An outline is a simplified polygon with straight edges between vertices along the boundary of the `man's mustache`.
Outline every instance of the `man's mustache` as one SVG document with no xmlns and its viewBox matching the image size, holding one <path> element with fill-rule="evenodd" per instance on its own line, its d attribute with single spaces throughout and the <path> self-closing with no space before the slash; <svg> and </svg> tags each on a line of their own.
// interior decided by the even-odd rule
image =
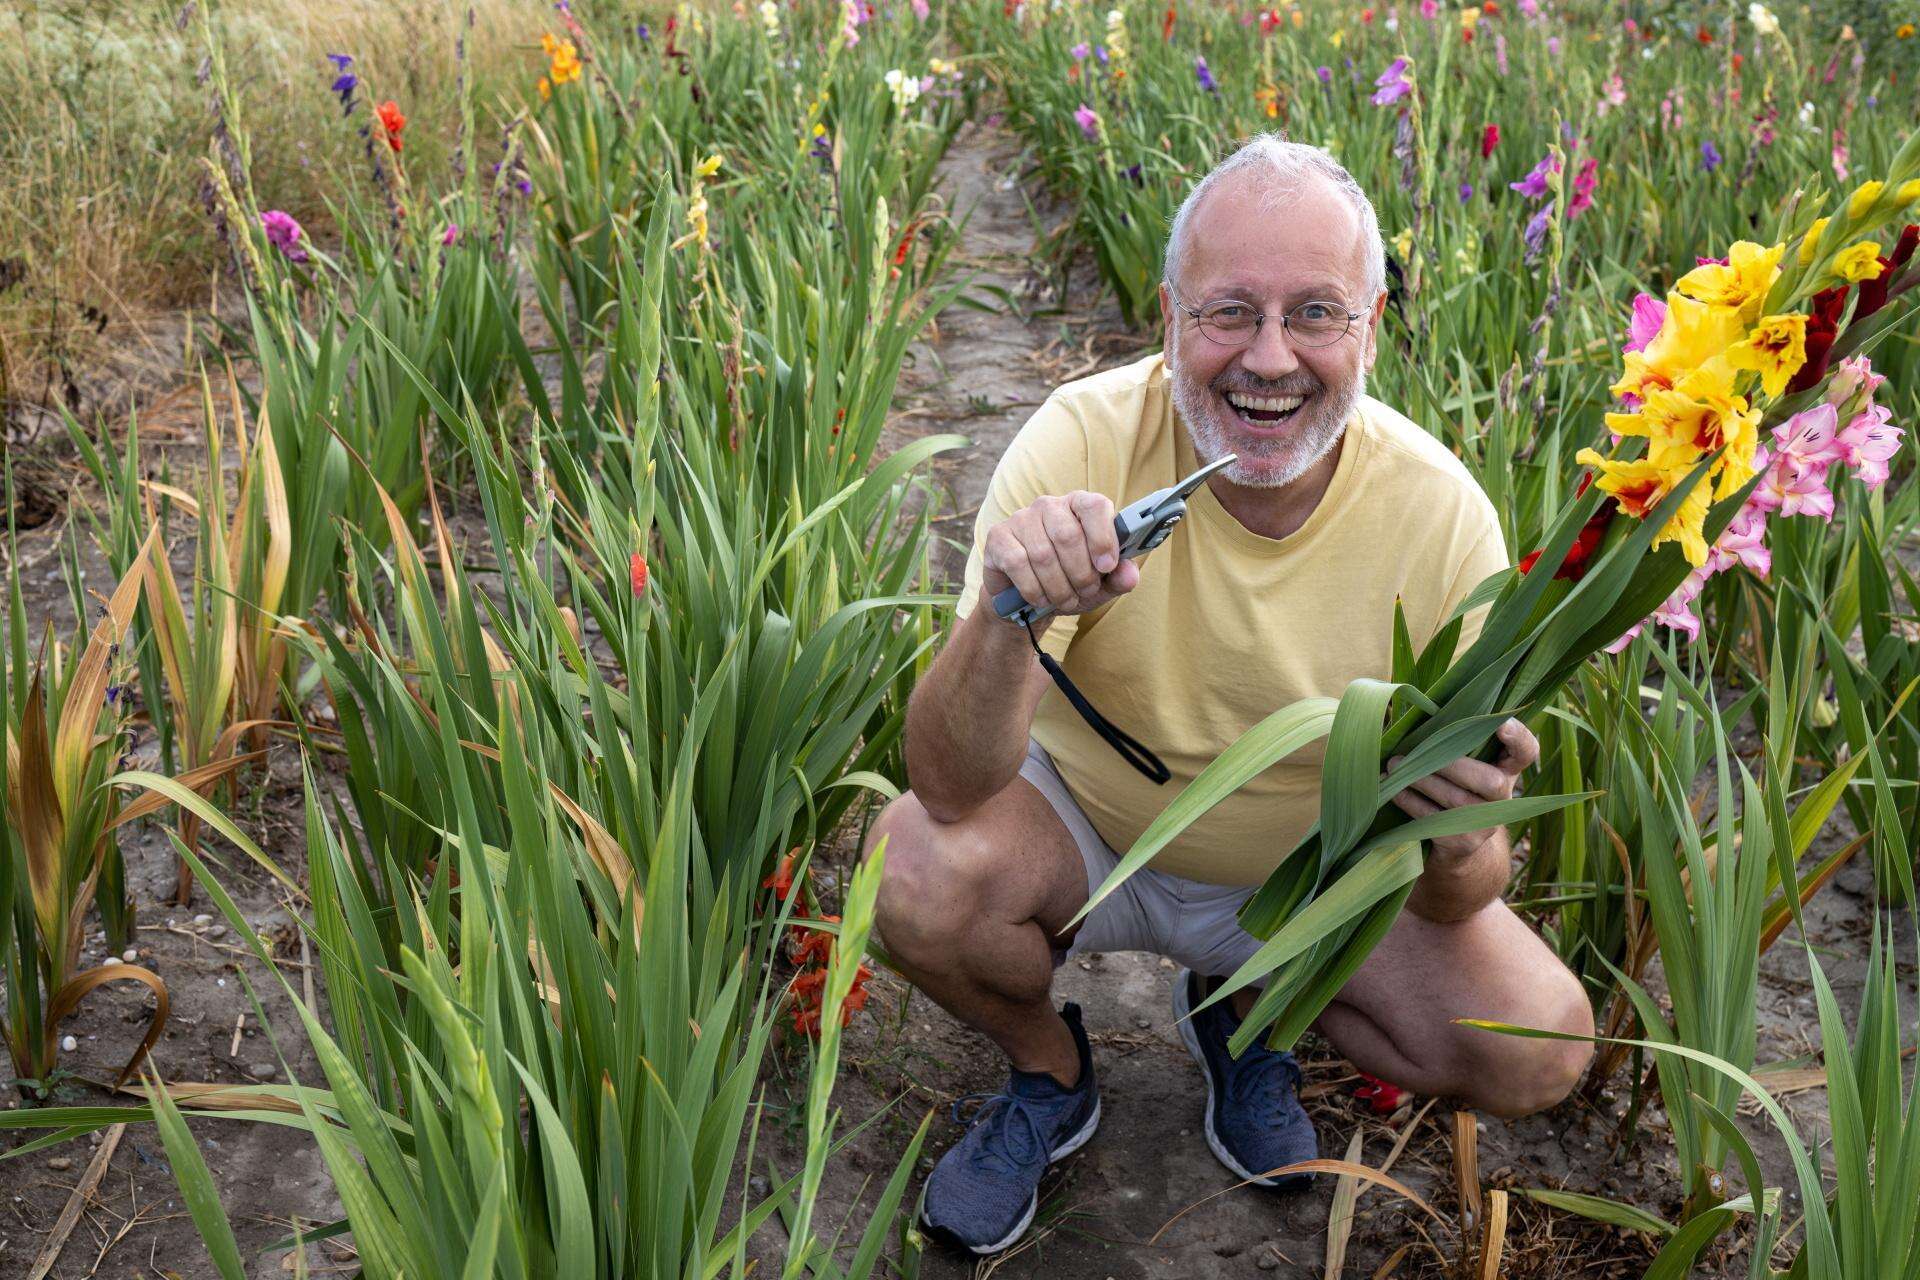
<svg viewBox="0 0 1920 1280">
<path fill-rule="evenodd" d="M 1219 394 L 1236 393 L 1250 397 L 1277 398 L 1296 396 L 1304 398 L 1322 389 L 1322 384 L 1317 381 L 1302 382 L 1286 381 L 1271 383 L 1252 383 L 1224 380 L 1216 380 L 1210 388 Z"/>
</svg>

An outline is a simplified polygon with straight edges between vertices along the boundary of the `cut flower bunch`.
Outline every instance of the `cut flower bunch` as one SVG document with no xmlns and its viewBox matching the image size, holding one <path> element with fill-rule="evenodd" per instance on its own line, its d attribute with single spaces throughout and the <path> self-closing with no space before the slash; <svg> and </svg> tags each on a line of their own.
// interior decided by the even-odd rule
<svg viewBox="0 0 1920 1280">
<path fill-rule="evenodd" d="M 1763 576 L 1768 572 L 1767 528 L 1772 516 L 1833 514 L 1832 484 L 1848 472 L 1868 489 L 1885 482 L 1901 433 L 1873 396 L 1880 382 L 1865 353 L 1913 311 L 1916 227 L 1906 221 L 1920 198 L 1920 134 L 1902 145 L 1885 180 L 1864 183 L 1824 218 L 1792 201 L 1775 244 L 1733 243 L 1723 258 L 1701 259 L 1662 300 L 1643 293 L 1632 304 L 1609 454 L 1586 448 L 1576 458 L 1592 470 L 1554 521 L 1544 547 L 1479 585 L 1418 655 L 1403 617 L 1395 617 L 1393 679 L 1356 681 L 1338 698 L 1310 698 L 1279 710 L 1238 739 L 1160 814 L 1081 912 L 1086 913 L 1215 803 L 1291 752 L 1326 736 L 1320 820 L 1241 910 L 1242 925 L 1265 943 L 1207 1002 L 1265 979 L 1265 988 L 1234 1039 L 1235 1052 L 1266 1031 L 1277 1046 L 1295 1042 L 1385 935 L 1421 873 L 1423 840 L 1524 821 L 1587 798 L 1586 794 L 1528 796 L 1410 819 L 1389 802 L 1400 791 L 1460 756 L 1482 751 L 1505 719 L 1535 717 L 1590 658 L 1628 645 L 1648 620 L 1697 634 L 1690 606 L 1709 576 L 1742 565 Z M 1479 636 L 1456 656 L 1466 615 L 1486 609 Z"/>
</svg>

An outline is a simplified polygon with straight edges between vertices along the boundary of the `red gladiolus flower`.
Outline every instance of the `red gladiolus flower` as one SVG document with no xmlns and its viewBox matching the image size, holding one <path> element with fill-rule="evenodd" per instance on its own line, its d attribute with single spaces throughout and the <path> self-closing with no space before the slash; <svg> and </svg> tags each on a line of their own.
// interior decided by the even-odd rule
<svg viewBox="0 0 1920 1280">
<path fill-rule="evenodd" d="M 1894 278 L 1913 256 L 1920 241 L 1920 225 L 1908 224 L 1902 231 L 1891 255 L 1883 255 L 1877 258 L 1882 270 L 1874 280 L 1861 281 L 1858 285 L 1858 303 L 1855 313 L 1856 321 L 1871 315 L 1883 307 L 1888 300 L 1890 287 Z"/>
<path fill-rule="evenodd" d="M 1370 7 L 1361 9 L 1361 19 L 1364 24 L 1371 24 L 1374 20 L 1374 10 Z"/>
<path fill-rule="evenodd" d="M 792 892 L 794 882 L 793 867 L 798 852 L 797 848 L 782 857 L 775 871 L 762 881 L 761 887 L 773 889 L 776 899 L 784 903 Z"/>
<path fill-rule="evenodd" d="M 1735 51 L 1732 56 L 1731 61 L 1733 71 L 1737 73 L 1742 69 L 1744 61 L 1743 55 Z"/>
<path fill-rule="evenodd" d="M 1577 581 L 1583 577 L 1613 518 L 1614 508 L 1610 505 L 1603 505 L 1586 523 L 1578 533 L 1565 558 L 1552 575 L 1555 580 Z M 1538 549 L 1523 557 L 1518 566 L 1519 573 L 1526 574 L 1533 569 L 1544 549 Z"/>
<path fill-rule="evenodd" d="M 637 551 L 630 556 L 630 588 L 632 596 L 637 598 L 643 595 L 649 582 L 649 567 L 643 555 Z"/>
<path fill-rule="evenodd" d="M 1698 27 L 1696 33 L 1696 38 L 1701 45 L 1712 45 L 1714 38 L 1712 32 L 1703 24 Z"/>
<path fill-rule="evenodd" d="M 1354 1096 L 1364 1101 L 1374 1115 L 1390 1115 L 1401 1106 L 1407 1095 L 1406 1090 L 1362 1071 L 1362 1083 L 1354 1089 Z"/>
<path fill-rule="evenodd" d="M 1815 385 L 1826 373 L 1831 348 L 1837 336 L 1839 321 L 1845 309 L 1848 286 L 1843 285 L 1814 294 L 1805 335 L 1806 362 L 1785 388 L 1788 395 Z"/>
<path fill-rule="evenodd" d="M 401 152 L 403 144 L 401 135 L 407 123 L 407 119 L 394 101 L 389 100 L 377 106 L 376 115 L 387 143 L 393 152 Z"/>
<path fill-rule="evenodd" d="M 1484 0 L 1482 7 L 1483 13 L 1490 16 L 1497 16 L 1500 12 L 1500 7 L 1496 0 Z"/>
<path fill-rule="evenodd" d="M 1168 4 L 1163 20 L 1163 40 L 1170 40 L 1176 20 L 1176 7 L 1172 4 Z"/>
<path fill-rule="evenodd" d="M 795 964 L 803 968 L 811 964 L 824 965 L 830 961 L 835 935 L 813 926 L 811 921 L 797 921 L 790 928 L 792 944 L 789 954 Z M 840 918 L 837 914 L 819 917 L 820 923 L 838 923 Z"/>
<path fill-rule="evenodd" d="M 1480 153 L 1483 160 L 1489 158 L 1502 138 L 1498 123 L 1489 123 L 1484 128 L 1480 146 Z"/>
</svg>

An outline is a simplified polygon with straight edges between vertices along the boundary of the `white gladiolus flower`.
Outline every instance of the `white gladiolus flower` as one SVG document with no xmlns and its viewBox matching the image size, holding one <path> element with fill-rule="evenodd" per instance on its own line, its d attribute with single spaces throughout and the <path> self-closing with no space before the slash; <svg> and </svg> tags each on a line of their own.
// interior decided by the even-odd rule
<svg viewBox="0 0 1920 1280">
<path fill-rule="evenodd" d="M 1763 4 L 1756 1 L 1748 7 L 1749 21 L 1758 33 L 1764 35 L 1773 35 L 1779 33 L 1779 24 L 1775 15 Z"/>
<path fill-rule="evenodd" d="M 919 78 L 907 75 L 902 69 L 892 69 L 885 74 L 884 80 L 891 94 L 896 107 L 903 111 L 919 98 L 921 90 Z"/>
<path fill-rule="evenodd" d="M 780 12 L 778 4 L 773 0 L 763 0 L 759 7 L 758 11 L 767 35 L 771 38 L 777 39 L 780 34 Z"/>
</svg>

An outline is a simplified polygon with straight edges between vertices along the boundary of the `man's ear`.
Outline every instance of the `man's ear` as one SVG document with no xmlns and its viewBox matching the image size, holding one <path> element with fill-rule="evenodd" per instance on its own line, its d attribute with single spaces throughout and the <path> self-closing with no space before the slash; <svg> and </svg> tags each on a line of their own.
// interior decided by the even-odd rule
<svg viewBox="0 0 1920 1280">
<path fill-rule="evenodd" d="M 1378 351 L 1378 331 L 1387 301 L 1387 293 L 1383 290 L 1376 298 L 1366 318 L 1365 354 L 1364 356 L 1365 366 L 1368 372 L 1373 371 Z"/>
<path fill-rule="evenodd" d="M 1173 314 L 1171 294 L 1167 284 L 1163 281 L 1158 287 L 1158 297 L 1161 325 L 1163 350 L 1169 346 L 1172 334 Z"/>
</svg>

